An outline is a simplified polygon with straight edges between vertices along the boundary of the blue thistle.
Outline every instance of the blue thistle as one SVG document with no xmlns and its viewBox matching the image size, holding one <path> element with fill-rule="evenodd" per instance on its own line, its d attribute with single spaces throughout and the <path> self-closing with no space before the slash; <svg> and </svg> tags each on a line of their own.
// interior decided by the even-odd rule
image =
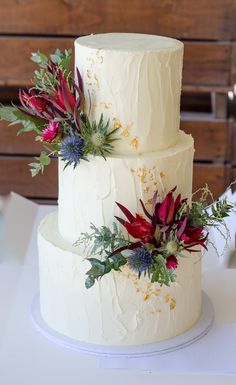
<svg viewBox="0 0 236 385">
<path fill-rule="evenodd" d="M 128 265 L 131 269 L 137 273 L 141 274 L 143 272 L 147 272 L 151 266 L 152 264 L 152 257 L 148 250 L 144 247 L 140 247 L 136 249 L 135 249 L 131 255 L 127 258 L 128 260 Z"/>
<path fill-rule="evenodd" d="M 60 146 L 60 155 L 65 162 L 66 160 L 66 166 L 73 164 L 74 164 L 74 169 L 80 161 L 81 159 L 85 159 L 84 156 L 84 151 L 85 143 L 84 139 L 77 135 L 72 135 L 74 136 L 67 136 L 62 142 Z"/>
</svg>

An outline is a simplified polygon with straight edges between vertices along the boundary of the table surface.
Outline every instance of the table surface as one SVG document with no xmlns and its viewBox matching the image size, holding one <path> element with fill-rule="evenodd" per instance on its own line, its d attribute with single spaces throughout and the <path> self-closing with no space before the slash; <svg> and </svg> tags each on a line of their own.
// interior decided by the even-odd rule
<svg viewBox="0 0 236 385">
<path fill-rule="evenodd" d="M 216 385 L 223 384 L 236 384 L 236 374 L 217 374 L 177 372 L 162 373 L 155 370 L 145 370 L 136 368 L 114 369 L 104 366 L 99 357 L 82 354 L 64 349 L 47 340 L 35 330 L 30 318 L 30 307 L 34 296 L 38 291 L 38 277 L 36 237 L 38 224 L 45 214 L 54 210 L 56 206 L 44 206 L 36 207 L 31 207 L 35 214 L 27 224 L 31 227 L 20 226 L 29 232 L 29 228 L 33 228 L 28 247 L 23 256 L 18 260 L 14 258 L 2 258 L 0 266 L 0 385 L 72 385 L 79 384 L 83 385 L 98 384 L 120 385 L 123 380 L 125 384 L 145 385 L 161 383 L 170 385 L 175 384 L 187 385 L 212 384 Z M 209 254 L 203 258 L 203 288 L 209 295 L 213 303 L 216 315 L 215 324 L 219 326 L 226 323 L 236 324 L 236 268 L 221 268 L 215 256 Z"/>
</svg>

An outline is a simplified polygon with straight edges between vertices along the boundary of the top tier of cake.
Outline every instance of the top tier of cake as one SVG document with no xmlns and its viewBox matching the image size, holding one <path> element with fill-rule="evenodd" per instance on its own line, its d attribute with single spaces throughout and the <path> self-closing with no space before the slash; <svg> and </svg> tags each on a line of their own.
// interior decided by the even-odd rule
<svg viewBox="0 0 236 385">
<path fill-rule="evenodd" d="M 179 119 L 183 50 L 183 45 L 180 41 L 169 38 L 151 35 L 119 33 L 110 33 L 99 35 L 92 35 L 79 38 L 75 41 L 75 65 L 80 70 L 84 83 L 86 102 L 86 110 L 91 119 L 98 120 L 102 112 L 105 119 L 109 119 L 111 127 L 119 128 L 117 135 L 120 140 L 115 141 L 115 154 L 139 154 L 161 150 L 176 145 L 179 135 Z"/>
</svg>

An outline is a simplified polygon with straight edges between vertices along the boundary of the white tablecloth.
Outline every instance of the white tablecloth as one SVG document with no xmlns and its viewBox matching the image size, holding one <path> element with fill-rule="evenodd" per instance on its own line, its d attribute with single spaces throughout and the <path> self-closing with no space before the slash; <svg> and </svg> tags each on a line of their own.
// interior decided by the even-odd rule
<svg viewBox="0 0 236 385">
<path fill-rule="evenodd" d="M 164 364 L 169 363 L 169 367 L 159 367 L 155 363 L 155 358 L 148 362 L 131 359 L 122 363 L 93 356 L 85 355 L 64 349 L 48 341 L 40 334 L 36 332 L 30 318 L 30 308 L 33 297 L 38 291 L 37 251 L 36 244 L 36 229 L 41 218 L 48 212 L 52 211 L 56 207 L 42 206 L 35 210 L 35 206 L 28 207 L 29 215 L 33 211 L 35 215 L 31 215 L 31 220 L 27 219 L 27 225 L 23 226 L 19 223 L 18 232 L 22 228 L 22 240 L 27 235 L 23 232 L 27 232 L 30 239 L 28 248 L 18 261 L 16 257 L 2 258 L 0 266 L 0 385 L 75 385 L 108 384 L 117 385 L 122 383 L 131 385 L 168 384 L 195 385 L 204 384 L 211 385 L 236 384 L 236 350 L 234 350 L 236 346 L 236 270 L 232 268 L 222 268 L 213 252 L 203 257 L 203 287 L 210 297 L 214 305 L 216 316 L 213 333 L 218 330 L 223 330 L 221 335 L 209 334 L 206 348 L 205 361 L 211 350 L 212 341 L 217 345 L 214 349 L 215 361 L 220 357 L 216 352 L 218 348 L 221 355 L 228 363 L 229 369 L 232 373 L 233 360 L 235 360 L 235 374 L 228 374 L 226 365 L 219 365 L 217 369 L 212 368 L 214 361 L 212 354 L 211 365 L 203 367 L 201 357 L 196 356 L 196 360 L 200 365 L 202 373 L 192 368 L 187 359 L 191 354 L 199 351 L 196 344 L 181 353 L 186 361 L 180 365 L 169 357 Z M 20 221 L 20 211 L 27 203 L 19 198 L 18 217 Z M 29 232 L 34 222 L 32 234 Z M 224 341 L 229 341 L 228 345 Z"/>
</svg>

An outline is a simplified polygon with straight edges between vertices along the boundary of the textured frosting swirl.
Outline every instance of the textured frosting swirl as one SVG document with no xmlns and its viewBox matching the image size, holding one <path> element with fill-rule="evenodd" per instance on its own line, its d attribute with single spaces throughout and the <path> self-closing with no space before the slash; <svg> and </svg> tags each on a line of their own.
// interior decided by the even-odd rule
<svg viewBox="0 0 236 385">
<path fill-rule="evenodd" d="M 153 35 L 112 33 L 100 35 L 92 35 L 76 39 L 75 45 L 75 66 L 79 68 L 83 79 L 85 91 L 87 113 L 89 109 L 89 100 L 91 100 L 90 118 L 98 120 L 102 112 L 105 119 L 109 119 L 111 127 L 120 128 L 116 136 L 120 139 L 115 144 L 115 154 L 138 154 L 155 151 L 173 146 L 177 143 L 178 138 L 181 83 L 182 74 L 183 44 L 177 40 Z"/>
<path fill-rule="evenodd" d="M 142 212 L 139 201 L 141 197 L 149 210 L 151 198 L 157 189 L 160 194 L 164 194 L 176 186 L 185 198 L 191 199 L 192 189 L 193 141 L 191 136 L 180 131 L 178 144 L 169 149 L 137 156 L 133 155 L 120 156 L 116 155 L 109 157 L 105 160 L 100 157 L 91 157 L 88 162 L 83 160 L 74 170 L 72 166 L 64 169 L 65 163 L 59 159 L 59 197 L 58 201 L 59 209 L 59 231 L 64 238 L 72 243 L 76 241 L 82 232 L 89 231 L 91 222 L 100 227 L 101 225 L 111 226 L 115 215 L 119 215 L 120 211 L 115 203 L 117 201 L 128 207 L 131 212 Z"/>
</svg>

